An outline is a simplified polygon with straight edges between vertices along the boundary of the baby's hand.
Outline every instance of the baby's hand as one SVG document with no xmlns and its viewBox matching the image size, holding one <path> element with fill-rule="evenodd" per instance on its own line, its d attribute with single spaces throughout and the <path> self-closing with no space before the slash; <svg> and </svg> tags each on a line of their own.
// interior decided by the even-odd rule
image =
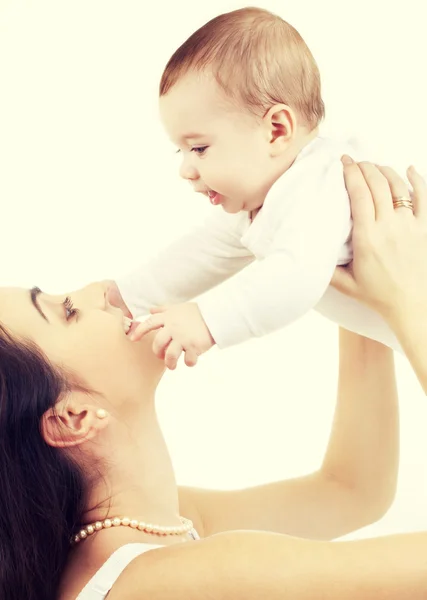
<svg viewBox="0 0 427 600">
<path fill-rule="evenodd" d="M 164 359 L 166 367 L 172 370 L 176 368 L 178 359 L 183 351 L 185 355 L 185 364 L 190 367 L 195 365 L 199 356 L 210 349 L 215 343 L 196 303 L 184 303 L 168 307 L 159 307 L 151 310 L 152 315 L 137 327 L 129 336 L 132 341 L 137 341 L 150 331 L 159 330 L 153 342 L 153 352 L 159 359 Z"/>
</svg>

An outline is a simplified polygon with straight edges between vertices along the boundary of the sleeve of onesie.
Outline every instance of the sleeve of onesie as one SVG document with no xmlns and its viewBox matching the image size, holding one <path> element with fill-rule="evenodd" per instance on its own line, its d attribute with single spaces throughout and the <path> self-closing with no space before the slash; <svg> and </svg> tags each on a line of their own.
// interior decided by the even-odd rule
<svg viewBox="0 0 427 600">
<path fill-rule="evenodd" d="M 168 304 L 174 304 L 189 301 L 227 279 L 242 269 L 255 258 L 242 244 L 239 229 L 239 219 L 234 216 L 216 210 L 202 225 L 172 243 L 151 260 L 140 266 L 132 272 L 116 281 L 124 300 L 134 317 L 147 315 L 151 307 Z"/>
<path fill-rule="evenodd" d="M 222 349 L 247 340 L 252 337 L 264 335 L 284 327 L 302 316 L 317 304 L 328 287 L 342 249 L 348 238 L 351 225 L 349 201 L 344 185 L 341 162 L 337 160 L 323 173 L 320 181 L 301 186 L 301 190 L 286 199 L 286 209 L 281 211 L 279 222 L 270 241 L 268 254 L 228 281 L 207 293 L 198 303 L 204 319 L 217 345 Z"/>
</svg>

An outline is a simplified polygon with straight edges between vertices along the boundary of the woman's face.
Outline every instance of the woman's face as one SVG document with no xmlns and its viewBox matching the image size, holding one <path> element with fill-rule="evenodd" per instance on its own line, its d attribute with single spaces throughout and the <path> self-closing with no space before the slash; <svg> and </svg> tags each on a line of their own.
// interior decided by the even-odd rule
<svg viewBox="0 0 427 600">
<path fill-rule="evenodd" d="M 163 362 L 157 359 L 151 351 L 152 336 L 148 336 L 139 342 L 133 343 L 127 336 L 123 313 L 120 309 L 110 305 L 106 298 L 109 282 L 92 283 L 81 290 L 58 296 L 46 294 L 40 291 L 17 288 L 0 288 L 0 321 L 11 333 L 35 342 L 53 363 L 75 373 L 89 389 L 102 393 L 110 402 L 117 404 L 137 400 L 143 389 L 155 387 L 164 369 Z"/>
</svg>

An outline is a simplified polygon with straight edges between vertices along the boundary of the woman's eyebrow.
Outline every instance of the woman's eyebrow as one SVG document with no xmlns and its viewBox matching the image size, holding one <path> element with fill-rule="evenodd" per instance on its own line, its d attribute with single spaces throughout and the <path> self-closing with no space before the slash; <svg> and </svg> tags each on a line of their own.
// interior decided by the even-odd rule
<svg viewBox="0 0 427 600">
<path fill-rule="evenodd" d="M 49 323 L 48 319 L 42 310 L 38 301 L 38 297 L 42 292 L 39 287 L 34 287 L 30 289 L 30 295 L 31 301 L 33 305 L 42 317 Z"/>
</svg>

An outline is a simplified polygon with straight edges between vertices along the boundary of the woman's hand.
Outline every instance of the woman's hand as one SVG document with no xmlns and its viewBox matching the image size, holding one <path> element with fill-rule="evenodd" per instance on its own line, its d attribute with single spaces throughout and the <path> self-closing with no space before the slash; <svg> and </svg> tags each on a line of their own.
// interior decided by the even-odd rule
<svg viewBox="0 0 427 600">
<path fill-rule="evenodd" d="M 348 157 L 343 157 L 345 181 L 351 202 L 354 223 L 353 238 L 354 259 L 350 266 L 337 269 L 331 284 L 342 292 L 360 300 L 379 312 L 385 319 L 398 338 L 426 394 L 427 390 L 427 184 L 412 166 L 407 172 L 413 191 L 411 195 L 405 182 L 389 167 L 377 167 L 369 163 L 356 164 Z M 413 211 L 407 207 L 393 208 L 393 198 L 410 195 L 413 199 Z"/>
<path fill-rule="evenodd" d="M 358 299 L 378 311 L 394 329 L 408 311 L 427 319 L 427 184 L 412 166 L 407 171 L 408 178 L 413 188 L 413 194 L 409 192 L 407 184 L 389 167 L 378 167 L 369 163 L 355 163 L 348 157 L 343 157 L 345 182 L 351 203 L 354 222 L 353 240 L 354 260 L 348 268 L 337 268 L 331 284 L 342 292 Z M 393 209 L 393 198 L 411 195 L 413 199 L 414 211 L 404 207 Z"/>
</svg>

